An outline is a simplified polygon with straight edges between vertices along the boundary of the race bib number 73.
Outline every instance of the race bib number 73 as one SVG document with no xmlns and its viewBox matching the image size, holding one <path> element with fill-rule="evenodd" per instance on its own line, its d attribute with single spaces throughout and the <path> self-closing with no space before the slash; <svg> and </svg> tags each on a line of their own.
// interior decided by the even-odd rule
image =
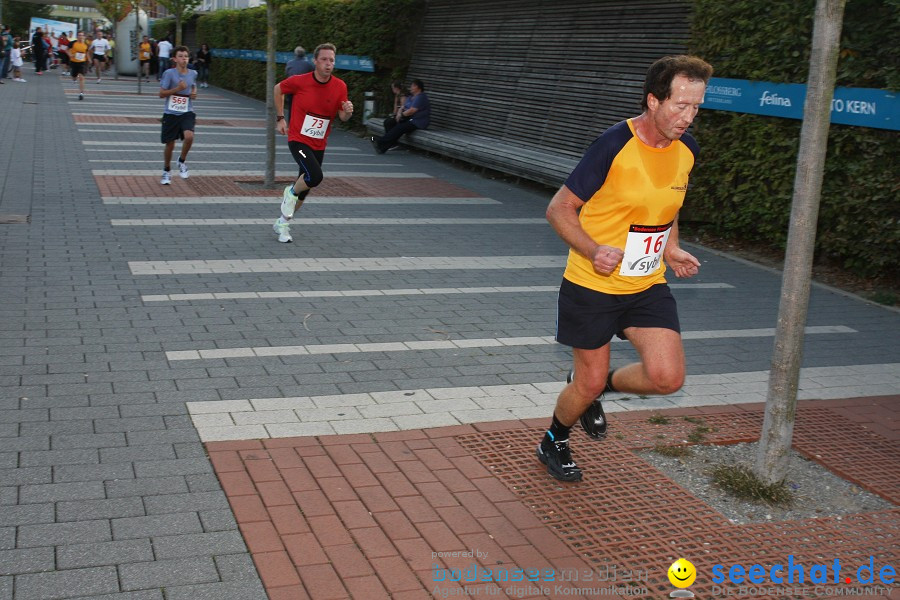
<svg viewBox="0 0 900 600">
<path fill-rule="evenodd" d="M 630 225 L 619 274 L 623 276 L 644 276 L 655 272 L 660 266 L 663 254 L 673 223 L 663 225 Z"/>
<path fill-rule="evenodd" d="M 301 129 L 301 133 L 308 137 L 316 139 L 324 139 L 330 123 L 330 119 L 319 117 L 309 114 L 307 114 L 303 122 Z"/>
</svg>

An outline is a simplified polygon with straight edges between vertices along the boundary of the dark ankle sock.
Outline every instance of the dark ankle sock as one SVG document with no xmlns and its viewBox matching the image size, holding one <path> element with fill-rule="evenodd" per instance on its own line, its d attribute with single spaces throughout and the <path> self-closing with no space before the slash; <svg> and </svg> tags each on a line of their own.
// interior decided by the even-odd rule
<svg viewBox="0 0 900 600">
<path fill-rule="evenodd" d="M 185 159 L 184 159 L 180 157 L 178 159 L 178 163 L 185 163 Z"/>
<path fill-rule="evenodd" d="M 570 430 L 572 426 L 565 426 L 559 421 L 554 413 L 550 429 L 547 432 L 544 439 L 555 442 L 559 442 L 568 440 Z"/>
<path fill-rule="evenodd" d="M 610 392 L 617 392 L 613 385 L 612 380 L 615 369 L 610 369 L 608 375 L 607 380 L 606 387 L 605 391 Z"/>
</svg>

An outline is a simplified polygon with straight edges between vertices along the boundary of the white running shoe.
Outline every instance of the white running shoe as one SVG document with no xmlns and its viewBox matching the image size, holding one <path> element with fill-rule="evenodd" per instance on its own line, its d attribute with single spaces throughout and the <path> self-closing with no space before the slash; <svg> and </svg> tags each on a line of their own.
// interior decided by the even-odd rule
<svg viewBox="0 0 900 600">
<path fill-rule="evenodd" d="M 292 238 L 290 232 L 290 227 L 288 223 L 282 223 L 280 219 L 275 222 L 273 229 L 278 236 L 278 241 L 282 243 L 288 243 L 292 242 Z"/>
<path fill-rule="evenodd" d="M 171 183 L 171 178 L 170 171 L 163 171 L 162 177 L 160 181 L 161 185 L 170 185 Z"/>
<path fill-rule="evenodd" d="M 179 176 L 183 179 L 189 179 L 189 172 L 187 167 L 185 163 L 179 160 L 178 162 L 179 170 Z"/>
<path fill-rule="evenodd" d="M 288 185 L 284 190 L 283 195 L 283 199 L 281 205 L 281 214 L 287 219 L 292 218 L 295 211 L 296 205 L 299 197 L 291 192 L 292 186 Z"/>
</svg>

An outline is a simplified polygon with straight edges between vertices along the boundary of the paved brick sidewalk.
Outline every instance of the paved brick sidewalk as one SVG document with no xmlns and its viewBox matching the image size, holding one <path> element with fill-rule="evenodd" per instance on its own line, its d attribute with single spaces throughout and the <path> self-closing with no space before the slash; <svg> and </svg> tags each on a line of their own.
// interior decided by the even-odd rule
<svg viewBox="0 0 900 600">
<path fill-rule="evenodd" d="M 579 436 L 575 452 L 585 473 L 585 481 L 567 486 L 553 481 L 534 457 L 534 447 L 543 430 L 541 420 L 505 422 L 392 433 L 207 443 L 208 451 L 271 599 L 414 599 L 445 595 L 500 598 L 600 597 L 599 589 L 619 588 L 619 595 L 652 598 L 672 591 L 665 570 L 679 557 L 691 560 L 700 574 L 691 589 L 703 598 L 715 594 L 711 580 L 712 564 L 784 564 L 789 553 L 797 563 L 831 565 L 838 558 L 850 575 L 872 555 L 876 565 L 896 565 L 900 554 L 900 508 L 837 518 L 736 526 L 638 457 L 633 450 L 680 443 L 694 424 L 674 418 L 692 414 L 713 429 L 709 443 L 756 441 L 762 420 L 760 405 L 705 407 L 654 412 L 673 417 L 671 426 L 648 424 L 649 412 L 618 413 L 611 420 L 611 438 L 596 443 Z M 895 504 L 900 500 L 900 396 L 801 403 L 795 434 L 795 450 Z M 482 583 L 487 568 L 499 573 L 530 569 L 541 574 L 534 583 Z M 819 595 L 843 594 L 859 587 L 859 582 L 848 583 L 842 582 Z M 477 572 L 482 575 L 460 582 L 460 572 Z M 619 572 L 618 579 L 600 580 L 601 575 Z M 582 575 L 579 582 L 568 581 L 574 572 Z M 472 551 L 472 557 L 446 557 Z"/>
</svg>

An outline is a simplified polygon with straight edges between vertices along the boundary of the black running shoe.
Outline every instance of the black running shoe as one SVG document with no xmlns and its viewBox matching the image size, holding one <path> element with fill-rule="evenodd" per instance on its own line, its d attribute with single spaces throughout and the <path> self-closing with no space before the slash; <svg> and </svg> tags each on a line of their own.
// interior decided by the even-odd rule
<svg viewBox="0 0 900 600">
<path fill-rule="evenodd" d="M 555 442 L 545 439 L 537 446 L 537 456 L 541 463 L 547 466 L 549 475 L 560 481 L 569 482 L 581 481 L 582 477 L 582 473 L 573 460 L 569 449 L 568 440 Z"/>
<path fill-rule="evenodd" d="M 607 422 L 602 405 L 602 399 L 605 394 L 601 394 L 592 403 L 581 416 L 579 420 L 585 432 L 591 437 L 598 439 L 604 439 L 607 435 Z M 567 383 L 572 383 L 574 376 L 574 371 L 570 370 L 567 377 Z"/>
</svg>

